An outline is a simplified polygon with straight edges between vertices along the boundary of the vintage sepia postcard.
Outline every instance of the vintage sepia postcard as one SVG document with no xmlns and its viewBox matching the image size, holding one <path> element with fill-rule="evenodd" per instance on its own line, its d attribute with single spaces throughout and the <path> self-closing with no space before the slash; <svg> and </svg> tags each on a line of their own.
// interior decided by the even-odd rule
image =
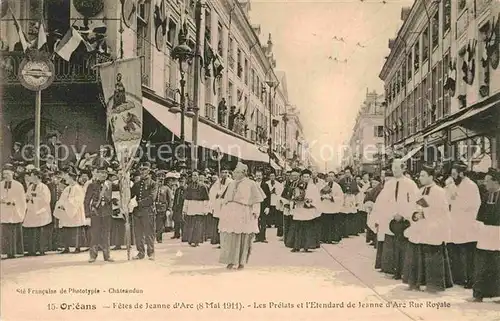
<svg viewBox="0 0 500 321">
<path fill-rule="evenodd" d="M 355 320 L 500 321 L 500 0 L 0 0 L 0 255 L 0 321 L 230 320 L 303 321 Z"/>
</svg>

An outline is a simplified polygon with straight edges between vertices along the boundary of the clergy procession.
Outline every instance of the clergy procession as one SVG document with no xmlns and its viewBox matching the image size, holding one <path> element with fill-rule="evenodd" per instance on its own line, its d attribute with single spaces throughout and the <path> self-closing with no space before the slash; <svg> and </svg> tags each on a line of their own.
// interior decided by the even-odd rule
<svg viewBox="0 0 500 321">
<path fill-rule="evenodd" d="M 454 164 L 446 180 L 432 167 L 424 165 L 416 180 L 406 171 L 402 161 L 397 159 L 376 178 L 365 172 L 357 176 L 349 166 L 338 173 L 319 174 L 315 170 L 295 168 L 278 177 L 273 171 L 266 178 L 262 169 L 250 174 L 248 166 L 240 162 L 231 170 L 224 166 L 219 174 L 208 168 L 203 171 L 170 170 L 158 169 L 150 162 L 142 163 L 133 170 L 127 214 L 120 209 L 119 166 L 115 161 L 101 159 L 80 169 L 71 163 L 60 170 L 39 169 L 27 164 L 23 173 L 10 164 L 3 166 L 0 190 L 1 199 L 2 255 L 6 259 L 28 256 L 43 256 L 50 252 L 65 254 L 89 251 L 89 263 L 95 262 L 101 250 L 105 262 L 113 262 L 112 251 L 126 248 L 128 243 L 136 246 L 135 260 L 155 260 L 155 244 L 162 243 L 167 235 L 194 248 L 206 242 L 214 246 L 214 253 L 228 269 L 243 269 L 250 259 L 254 243 L 267 243 L 271 232 L 293 253 L 310 253 L 329 244 L 340 244 L 344 239 L 364 236 L 366 243 L 376 251 L 374 269 L 408 285 L 408 290 L 437 293 L 457 285 L 472 290 L 470 301 L 478 302 L 500 296 L 500 171 L 493 169 L 475 181 L 468 177 L 467 166 L 461 163 Z M 132 229 L 129 236 L 126 232 L 126 214 L 130 217 Z"/>
</svg>

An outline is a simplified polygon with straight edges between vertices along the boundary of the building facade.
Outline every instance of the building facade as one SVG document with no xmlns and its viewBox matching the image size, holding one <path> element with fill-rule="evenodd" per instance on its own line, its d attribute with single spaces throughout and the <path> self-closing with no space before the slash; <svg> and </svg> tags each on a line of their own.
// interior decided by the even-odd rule
<svg viewBox="0 0 500 321">
<path fill-rule="evenodd" d="M 348 144 L 349 148 L 346 165 L 353 167 L 358 173 L 365 172 L 374 173 L 380 170 L 384 164 L 384 96 L 379 94 L 375 91 L 369 92 L 367 88 L 365 100 L 362 105 L 357 115 L 351 137 Z"/>
<path fill-rule="evenodd" d="M 90 53 L 81 43 L 67 62 L 53 54 L 56 67 L 56 81 L 42 96 L 42 129 L 57 131 L 62 144 L 72 144 L 76 140 L 90 151 L 96 151 L 100 145 L 110 141 L 106 136 L 105 108 L 100 98 L 100 82 L 97 70 L 92 66 L 97 62 L 123 58 L 141 57 L 142 66 L 144 143 L 155 146 L 166 143 L 175 144 L 180 136 L 180 115 L 174 112 L 180 101 L 179 93 L 181 76 L 179 62 L 172 58 L 172 51 L 179 43 L 179 36 L 184 20 L 187 31 L 187 43 L 194 51 L 196 40 L 196 0 L 125 0 L 123 5 L 118 1 L 93 0 L 96 11 L 81 10 L 81 0 L 62 0 L 57 2 L 57 8 L 46 1 L 29 0 L 11 3 L 12 12 L 34 39 L 38 33 L 37 23 L 43 19 L 50 40 L 47 51 L 52 52 L 54 42 L 72 28 L 81 34 L 84 40 L 90 41 L 85 31 L 105 27 L 105 49 Z M 280 155 L 285 137 L 285 123 L 282 118 L 289 103 L 286 88 L 286 76 L 284 72 L 277 72 L 271 35 L 267 35 L 261 44 L 260 27 L 251 24 L 249 19 L 250 3 L 233 0 L 210 0 L 201 2 L 200 40 L 199 45 L 200 61 L 199 82 L 195 83 L 194 63 L 190 63 L 184 73 L 187 107 L 195 116 L 185 118 L 185 139 L 188 144 L 195 142 L 198 147 L 198 167 L 213 166 L 213 159 L 206 156 L 221 146 L 225 155 L 252 162 L 258 166 L 268 164 L 277 169 L 285 167 Z M 2 141 L 5 156 L 14 141 L 29 142 L 34 129 L 22 122 L 33 124 L 33 94 L 21 87 L 17 78 L 18 66 L 24 52 L 14 49 L 20 38 L 11 15 L 4 14 L 1 21 L 2 59 L 1 67 L 8 71 L 1 84 L 7 88 L 2 113 L 3 132 Z M 198 119 L 196 139 L 192 135 L 193 117 Z M 23 134 L 16 134 L 14 128 L 22 128 Z M 296 146 L 294 140 L 287 146 Z M 72 118 L 65 117 L 71 112 Z M 134 6 L 137 10 L 128 10 Z M 15 97 L 27 97 L 20 100 Z"/>
<path fill-rule="evenodd" d="M 401 154 L 407 159 L 410 169 L 417 171 L 423 163 L 445 166 L 459 160 L 468 163 L 470 170 L 484 171 L 489 167 L 499 167 L 499 126 L 500 122 L 499 105 L 500 84 L 499 55 L 499 27 L 500 2 L 491 0 L 445 0 L 441 1 L 417 0 L 412 7 L 403 9 L 401 15 L 403 23 L 395 38 L 389 40 L 390 52 L 379 76 L 385 83 L 386 106 L 385 111 L 385 143 L 391 149 L 389 155 Z"/>
</svg>

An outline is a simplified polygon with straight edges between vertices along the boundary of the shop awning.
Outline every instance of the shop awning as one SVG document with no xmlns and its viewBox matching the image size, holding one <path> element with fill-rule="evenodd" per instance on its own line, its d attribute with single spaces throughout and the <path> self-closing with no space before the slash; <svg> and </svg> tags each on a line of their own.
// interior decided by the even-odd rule
<svg viewBox="0 0 500 321">
<path fill-rule="evenodd" d="M 262 152 L 253 144 L 232 136 L 217 129 L 209 125 L 199 122 L 198 125 L 198 145 L 209 149 L 227 154 L 245 160 L 269 163 L 269 158 L 268 154 Z M 180 126 L 181 118 L 180 114 L 172 114 L 167 107 L 148 99 L 143 99 L 143 107 L 164 126 L 170 130 L 175 136 L 180 137 Z M 192 119 L 185 116 L 185 142 L 192 142 Z"/>
<path fill-rule="evenodd" d="M 148 99 L 143 98 L 143 107 L 155 118 L 164 126 L 174 134 L 175 136 L 180 137 L 180 125 L 181 119 L 180 114 L 175 114 L 170 112 L 168 107 L 162 105 Z M 190 142 L 191 140 L 191 119 L 185 116 L 185 141 Z"/>
<path fill-rule="evenodd" d="M 418 151 L 422 149 L 423 145 L 421 145 L 413 149 L 401 159 L 403 162 L 409 160 L 407 159 L 411 159 Z"/>
<path fill-rule="evenodd" d="M 198 145 L 199 145 L 212 150 L 218 150 L 223 153 L 234 156 L 244 160 L 264 162 L 269 162 L 269 157 L 267 154 L 262 152 L 253 144 L 237 138 L 218 130 L 209 125 L 203 123 L 199 123 L 198 132 Z"/>
<path fill-rule="evenodd" d="M 424 137 L 432 134 L 438 132 L 443 129 L 459 123 L 484 111 L 499 103 L 496 101 L 478 108 L 473 108 L 467 111 L 458 117 L 454 119 L 448 121 L 440 125 L 434 129 L 429 132 L 424 134 Z"/>
</svg>

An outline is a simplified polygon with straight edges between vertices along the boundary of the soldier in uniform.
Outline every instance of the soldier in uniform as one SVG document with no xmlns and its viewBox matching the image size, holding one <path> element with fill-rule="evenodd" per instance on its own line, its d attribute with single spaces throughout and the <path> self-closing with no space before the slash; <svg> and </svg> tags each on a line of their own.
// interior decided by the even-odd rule
<svg viewBox="0 0 500 321">
<path fill-rule="evenodd" d="M 147 246 L 147 253 L 150 260 L 154 260 L 155 221 L 156 212 L 155 207 L 155 201 L 158 194 L 158 188 L 156 183 L 150 176 L 150 172 L 151 166 L 149 162 L 146 162 L 140 166 L 140 180 L 131 187 L 131 198 L 135 197 L 138 205 L 133 211 L 134 221 L 134 229 L 136 241 L 136 245 L 138 253 L 133 259 L 144 259 L 146 251 L 145 242 Z"/>
<path fill-rule="evenodd" d="M 49 189 L 51 196 L 51 201 L 50 205 L 51 209 L 51 213 L 55 213 L 54 212 L 56 208 L 56 204 L 66 186 L 63 182 L 61 172 L 58 171 L 54 172 L 46 171 L 47 178 L 47 182 L 46 184 Z M 52 226 L 49 233 L 51 235 L 48 242 L 49 244 L 49 251 L 60 251 L 61 235 L 59 227 L 59 221 L 56 217 L 52 216 Z"/>
<path fill-rule="evenodd" d="M 163 170 L 159 170 L 157 173 L 157 178 L 158 190 L 157 195 L 155 200 L 156 216 L 156 239 L 158 243 L 162 243 L 162 236 L 165 231 L 167 216 L 171 214 L 173 198 L 173 193 L 171 189 L 167 184 L 167 173 Z"/>
<path fill-rule="evenodd" d="M 108 173 L 106 167 L 99 167 L 96 173 L 96 176 L 94 181 L 88 185 L 85 195 L 84 203 L 85 215 L 86 217 L 91 219 L 91 225 L 90 229 L 91 237 L 90 256 L 89 263 L 95 262 L 98 255 L 99 246 L 102 249 L 104 260 L 109 262 L 113 262 L 110 256 L 110 237 L 112 213 L 113 213 L 112 204 L 112 188 L 111 184 L 107 179 Z"/>
</svg>

